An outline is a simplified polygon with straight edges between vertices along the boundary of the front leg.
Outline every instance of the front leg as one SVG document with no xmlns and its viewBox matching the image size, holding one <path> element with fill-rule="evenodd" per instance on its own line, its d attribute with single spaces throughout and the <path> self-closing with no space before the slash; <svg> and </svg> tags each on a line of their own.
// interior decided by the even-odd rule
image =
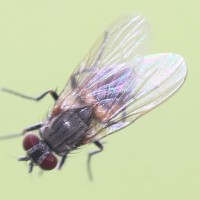
<svg viewBox="0 0 200 200">
<path fill-rule="evenodd" d="M 24 129 L 21 133 L 13 134 L 8 135 L 0 136 L 0 140 L 9 139 L 10 138 L 22 136 L 26 133 L 31 131 L 36 130 L 42 127 L 43 123 L 44 122 L 40 122 L 40 123 L 35 124 Z"/>
</svg>

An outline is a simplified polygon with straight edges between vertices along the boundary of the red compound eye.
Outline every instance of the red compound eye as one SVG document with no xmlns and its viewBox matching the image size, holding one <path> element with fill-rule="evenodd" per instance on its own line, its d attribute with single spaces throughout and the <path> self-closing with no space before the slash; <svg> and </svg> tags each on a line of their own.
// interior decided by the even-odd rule
<svg viewBox="0 0 200 200">
<path fill-rule="evenodd" d="M 30 133 L 28 134 L 24 137 L 23 144 L 24 149 L 27 150 L 31 148 L 37 144 L 38 144 L 40 140 L 39 140 L 38 136 L 33 133 Z"/>
<path fill-rule="evenodd" d="M 50 155 L 49 153 L 40 165 L 40 167 L 44 170 L 51 170 L 55 168 L 57 164 L 57 159 L 51 152 Z"/>
</svg>

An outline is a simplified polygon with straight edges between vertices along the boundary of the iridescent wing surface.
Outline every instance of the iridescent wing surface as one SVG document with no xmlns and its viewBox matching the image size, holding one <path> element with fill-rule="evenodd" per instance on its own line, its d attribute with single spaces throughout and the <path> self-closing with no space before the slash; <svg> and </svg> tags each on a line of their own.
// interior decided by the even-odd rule
<svg viewBox="0 0 200 200">
<path fill-rule="evenodd" d="M 186 64 L 184 60 L 181 56 L 175 54 L 167 53 L 165 54 L 158 54 L 145 56 L 142 65 L 140 61 L 138 63 L 131 65 L 131 62 L 128 68 L 129 72 L 129 76 L 125 76 L 126 81 L 123 82 L 123 89 L 119 89 L 122 93 L 111 102 L 113 102 L 111 107 L 113 108 L 117 105 L 121 105 L 117 109 L 113 109 L 113 111 L 109 117 L 110 121 L 100 126 L 97 122 L 93 127 L 95 131 L 94 135 L 87 139 L 92 142 L 103 138 L 108 135 L 121 129 L 133 122 L 138 118 L 170 97 L 183 83 L 187 73 L 187 68 Z"/>
<path fill-rule="evenodd" d="M 181 56 L 173 54 L 160 54 L 144 56 L 149 37 L 150 27 L 146 19 L 140 15 L 129 14 L 109 26 L 82 62 L 78 66 L 68 82 L 55 105 L 55 107 L 63 111 L 69 109 L 82 107 L 86 105 L 90 105 L 93 112 L 92 122 L 86 138 L 81 142 L 84 144 L 99 140 L 110 134 L 115 132 L 125 127 L 147 112 L 161 103 L 174 93 L 180 87 L 184 80 L 187 72 L 187 67 L 184 60 Z"/>
<path fill-rule="evenodd" d="M 76 96 L 77 90 L 75 89 L 83 88 L 88 81 L 94 74 L 94 76 L 99 73 L 104 73 L 108 67 L 114 66 L 125 63 L 128 61 L 133 61 L 145 55 L 146 47 L 147 49 L 150 33 L 150 26 L 147 20 L 142 15 L 132 14 L 127 14 L 111 23 L 105 30 L 101 35 L 89 52 L 83 60 L 77 67 L 74 72 L 71 76 L 60 96 L 60 97 L 56 103 L 58 106 L 62 101 L 62 109 L 70 108 L 72 103 L 74 108 L 80 106 L 74 102 L 74 96 Z M 75 76 L 76 81 L 72 91 L 71 84 L 73 80 Z M 63 101 L 64 98 L 67 101 Z M 68 99 L 65 98 L 68 96 Z"/>
</svg>

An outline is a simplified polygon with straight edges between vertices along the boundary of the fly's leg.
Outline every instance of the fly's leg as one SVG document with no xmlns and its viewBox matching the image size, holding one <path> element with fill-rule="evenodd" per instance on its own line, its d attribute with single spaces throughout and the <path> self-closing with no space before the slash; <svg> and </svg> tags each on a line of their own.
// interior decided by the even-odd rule
<svg viewBox="0 0 200 200">
<path fill-rule="evenodd" d="M 30 157 L 20 157 L 19 156 L 18 161 L 29 161 L 30 159 Z M 33 169 L 34 164 L 33 164 L 32 160 L 29 164 L 29 171 L 27 172 L 31 173 Z"/>
<path fill-rule="evenodd" d="M 97 141 L 93 143 L 100 149 L 98 150 L 97 150 L 89 152 L 88 156 L 87 165 L 88 172 L 89 178 L 92 182 L 93 179 L 93 176 L 92 175 L 90 163 L 91 161 L 91 156 L 100 152 L 103 151 L 104 147 L 102 143 L 100 141 Z"/>
<path fill-rule="evenodd" d="M 98 64 L 101 58 L 105 48 L 106 42 L 106 40 L 108 36 L 108 32 L 107 29 L 104 33 L 104 39 L 99 51 L 99 54 L 97 59 L 96 62 L 93 67 L 95 68 Z"/>
<path fill-rule="evenodd" d="M 71 87 L 74 88 L 75 88 L 77 83 L 76 78 L 76 76 L 86 72 L 90 72 L 91 70 L 97 66 L 101 58 L 105 48 L 106 42 L 106 40 L 108 36 L 108 31 L 105 31 L 104 35 L 104 39 L 102 44 L 99 50 L 99 54 L 95 63 L 94 66 L 88 69 L 85 69 L 81 71 L 79 71 L 73 74 L 70 79 L 71 83 Z"/>
<path fill-rule="evenodd" d="M 126 120 L 126 114 L 127 114 L 125 109 L 127 108 L 125 108 L 122 112 L 122 122 L 125 122 Z"/>
<path fill-rule="evenodd" d="M 89 69 L 85 69 L 81 71 L 79 71 L 77 72 L 72 75 L 71 74 L 70 81 L 71 87 L 72 89 L 76 87 L 77 83 L 76 76 L 81 74 L 84 73 L 88 72 L 91 70 Z"/>
<path fill-rule="evenodd" d="M 63 155 L 65 156 L 62 156 L 61 160 L 58 166 L 58 170 L 62 170 L 61 169 L 65 162 L 67 157 L 67 155 Z"/>
<path fill-rule="evenodd" d="M 39 129 L 42 125 L 44 123 L 40 122 L 42 123 L 38 123 L 28 127 L 24 129 L 21 133 L 8 135 L 4 136 L 1 136 L 0 139 L 1 140 L 7 139 L 15 137 L 17 137 L 21 136 L 30 131 Z M 19 156 L 18 161 L 26 161 L 30 160 L 30 157 L 20 157 Z M 33 164 L 32 160 L 29 164 L 29 171 L 27 172 L 31 173 L 33 169 L 34 164 Z"/>
<path fill-rule="evenodd" d="M 18 161 L 26 161 L 30 160 L 30 157 L 20 157 L 19 156 Z"/>
<path fill-rule="evenodd" d="M 10 89 L 2 88 L 3 91 L 13 94 L 17 96 L 21 96 L 20 97 L 33 100 L 38 101 L 40 100 L 48 94 L 48 93 L 51 94 L 51 95 L 55 101 L 58 99 L 58 96 L 56 92 L 52 90 L 49 90 L 45 92 L 37 97 L 32 97 L 22 94 L 19 93 L 11 90 Z M 1 135 L 0 140 L 7 139 L 20 136 L 24 135 L 25 133 L 33 130 L 37 130 L 37 129 L 41 128 L 43 123 L 41 122 L 39 123 L 38 123 L 24 129 L 21 133 L 8 135 L 2 136 Z"/>
<path fill-rule="evenodd" d="M 9 139 L 9 138 L 18 137 L 23 135 L 28 132 L 35 130 L 36 130 L 42 127 L 43 123 L 41 122 L 36 124 L 35 124 L 26 128 L 20 133 L 8 135 L 2 136 L 1 135 L 0 140 Z"/>
<path fill-rule="evenodd" d="M 27 172 L 31 173 L 33 169 L 34 164 L 33 164 L 32 160 L 29 164 L 29 171 Z"/>
<path fill-rule="evenodd" d="M 22 94 L 6 88 L 2 88 L 2 92 L 3 91 L 13 94 L 17 96 L 21 96 L 20 97 L 36 101 L 38 101 L 42 99 L 44 97 L 49 93 L 53 98 L 55 101 L 57 100 L 59 96 L 58 96 L 56 92 L 52 90 L 49 90 L 43 93 L 37 97 L 33 97 Z"/>
</svg>

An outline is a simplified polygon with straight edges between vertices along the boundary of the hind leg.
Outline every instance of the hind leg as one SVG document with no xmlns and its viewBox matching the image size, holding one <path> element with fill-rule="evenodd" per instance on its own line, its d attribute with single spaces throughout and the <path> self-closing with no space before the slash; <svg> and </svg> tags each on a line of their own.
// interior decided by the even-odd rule
<svg viewBox="0 0 200 200">
<path fill-rule="evenodd" d="M 87 165 L 88 172 L 89 178 L 92 182 L 93 178 L 90 164 L 91 160 L 91 157 L 95 154 L 99 153 L 99 152 L 103 151 L 104 147 L 102 143 L 99 141 L 97 141 L 93 143 L 100 149 L 89 152 L 88 156 Z"/>
</svg>

